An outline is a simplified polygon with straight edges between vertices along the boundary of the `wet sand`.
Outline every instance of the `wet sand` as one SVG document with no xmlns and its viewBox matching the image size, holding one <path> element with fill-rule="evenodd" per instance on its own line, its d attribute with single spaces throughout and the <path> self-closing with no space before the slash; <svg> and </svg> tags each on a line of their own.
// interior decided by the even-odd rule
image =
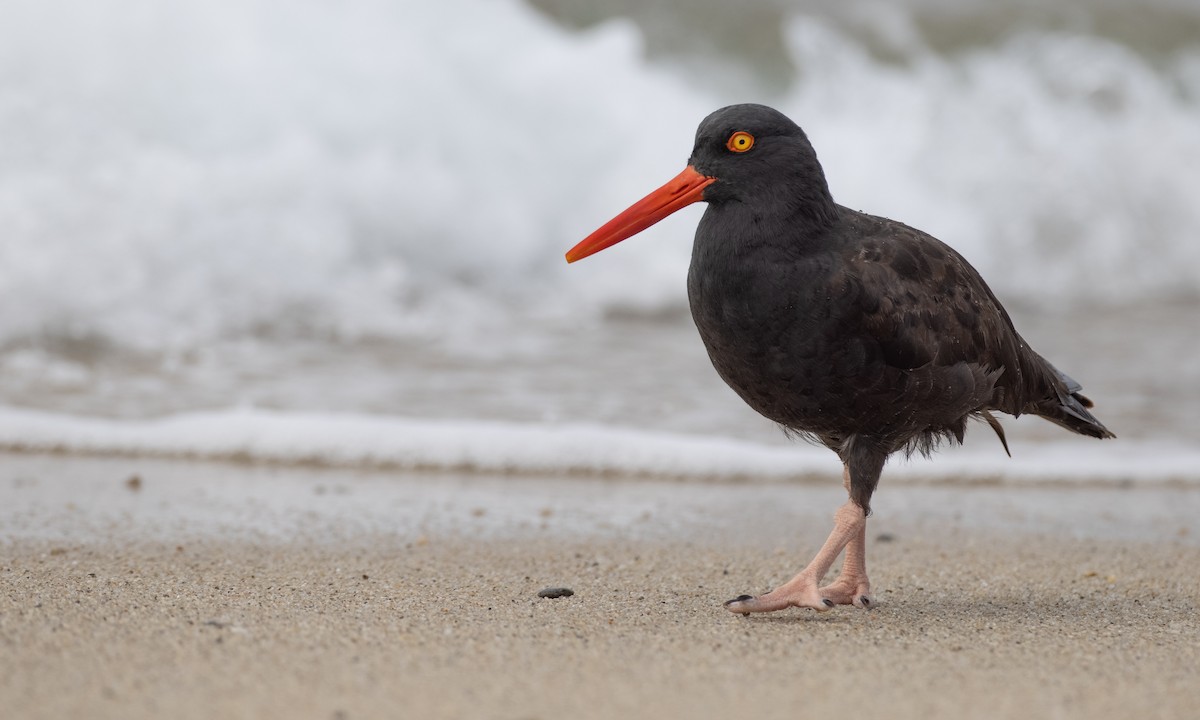
<svg viewBox="0 0 1200 720">
<path fill-rule="evenodd" d="M 869 564 L 879 606 L 871 612 L 842 607 L 821 615 L 804 609 L 747 618 L 725 613 L 720 602 L 742 592 L 760 592 L 788 578 L 822 541 L 839 490 L 823 486 L 705 485 L 366 475 L 337 471 L 4 455 L 0 494 L 0 705 L 11 718 L 111 717 L 462 718 L 764 717 L 1015 718 L 1194 718 L 1200 703 L 1200 542 L 1200 493 L 1186 488 L 1067 489 L 883 486 L 870 528 Z M 553 600 L 536 597 L 545 586 L 570 586 L 575 595 Z M 1057 525 L 1045 522 L 1057 509 L 1066 512 Z"/>
</svg>

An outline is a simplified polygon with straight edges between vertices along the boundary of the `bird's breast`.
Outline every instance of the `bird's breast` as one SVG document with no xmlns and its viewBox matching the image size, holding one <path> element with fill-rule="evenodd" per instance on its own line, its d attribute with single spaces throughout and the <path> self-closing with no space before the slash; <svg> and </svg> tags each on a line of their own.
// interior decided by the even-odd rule
<svg viewBox="0 0 1200 720">
<path fill-rule="evenodd" d="M 837 381 L 837 368 L 830 363 L 828 323 L 833 321 L 828 287 L 833 258 L 817 254 L 801 257 L 769 247 L 743 245 L 739 248 L 699 247 L 693 253 L 688 282 L 690 308 L 698 330 L 717 372 L 751 407 L 772 420 L 800 429 L 816 429 L 824 412 L 823 401 Z"/>
</svg>

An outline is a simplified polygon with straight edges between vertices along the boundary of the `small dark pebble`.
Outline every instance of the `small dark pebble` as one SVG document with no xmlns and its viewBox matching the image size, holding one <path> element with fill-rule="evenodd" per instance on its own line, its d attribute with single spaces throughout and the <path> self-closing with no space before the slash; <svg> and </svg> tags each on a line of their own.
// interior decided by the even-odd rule
<svg viewBox="0 0 1200 720">
<path fill-rule="evenodd" d="M 890 533 L 881 533 L 876 536 L 875 541 L 879 543 L 888 543 L 896 541 L 896 536 Z"/>
<path fill-rule="evenodd" d="M 569 597 L 574 595 L 574 591 L 569 588 L 561 587 L 551 587 L 542 589 L 538 593 L 538 597 L 554 599 L 565 597 Z"/>
<path fill-rule="evenodd" d="M 131 491 L 136 492 L 142 488 L 142 480 L 140 476 L 136 474 L 132 474 L 125 482 L 125 486 Z"/>
</svg>

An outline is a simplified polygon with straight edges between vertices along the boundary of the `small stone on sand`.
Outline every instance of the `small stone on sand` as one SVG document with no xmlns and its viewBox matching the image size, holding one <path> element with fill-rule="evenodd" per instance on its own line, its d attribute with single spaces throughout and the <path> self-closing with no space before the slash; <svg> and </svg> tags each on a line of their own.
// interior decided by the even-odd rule
<svg viewBox="0 0 1200 720">
<path fill-rule="evenodd" d="M 569 588 L 561 587 L 549 587 L 543 589 L 538 592 L 538 597 L 553 599 L 574 596 L 574 591 Z"/>
</svg>

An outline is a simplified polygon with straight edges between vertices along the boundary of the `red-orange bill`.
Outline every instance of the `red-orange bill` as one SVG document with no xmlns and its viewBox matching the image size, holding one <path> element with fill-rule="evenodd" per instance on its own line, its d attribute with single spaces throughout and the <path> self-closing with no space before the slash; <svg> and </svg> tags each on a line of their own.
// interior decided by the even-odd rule
<svg viewBox="0 0 1200 720">
<path fill-rule="evenodd" d="M 653 225 L 681 208 L 703 199 L 703 190 L 717 179 L 702 175 L 689 165 L 680 174 L 621 213 L 579 243 L 566 253 L 566 262 L 571 263 L 610 247 Z"/>
</svg>

